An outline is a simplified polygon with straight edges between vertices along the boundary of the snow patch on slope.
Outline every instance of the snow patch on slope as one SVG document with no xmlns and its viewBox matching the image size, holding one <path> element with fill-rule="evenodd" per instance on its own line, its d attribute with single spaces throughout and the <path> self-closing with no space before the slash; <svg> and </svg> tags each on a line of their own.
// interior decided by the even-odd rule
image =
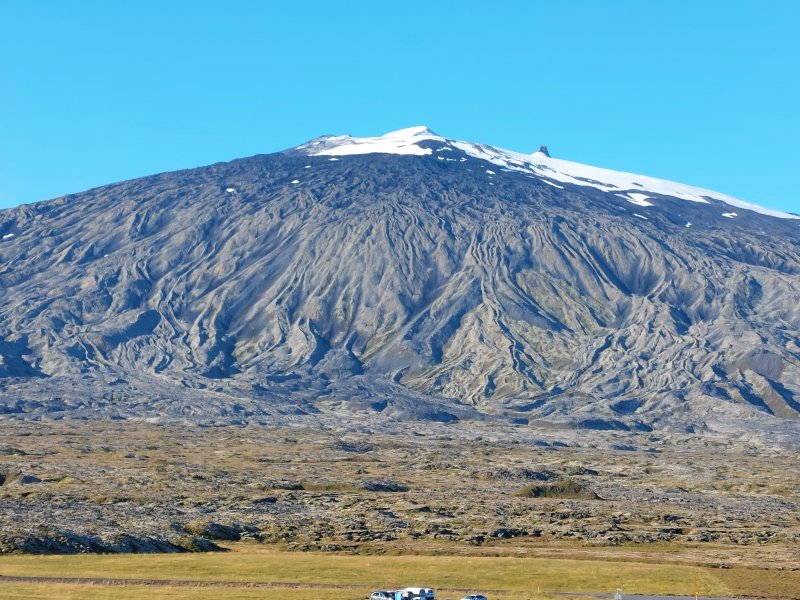
<svg viewBox="0 0 800 600">
<path fill-rule="evenodd" d="M 633 204 L 644 207 L 654 205 L 652 194 L 672 197 L 699 203 L 707 203 L 711 200 L 718 200 L 735 207 L 779 218 L 800 219 L 797 215 L 766 208 L 706 189 L 641 175 L 601 168 L 551 157 L 542 152 L 524 154 L 482 144 L 445 139 L 424 126 L 417 126 L 387 133 L 379 137 L 326 136 L 297 147 L 313 156 L 338 156 L 383 153 L 424 156 L 432 154 L 432 150 L 418 145 L 422 141 L 435 141 L 445 143 L 445 147 L 438 150 L 457 148 L 472 157 L 488 161 L 507 170 L 535 175 L 551 185 L 553 181 L 596 188 L 602 191 L 616 193 Z"/>
<path fill-rule="evenodd" d="M 654 206 L 653 203 L 648 201 L 651 197 L 645 194 L 631 192 L 626 194 L 616 194 L 617 196 L 622 198 L 633 204 L 644 207 Z"/>
</svg>

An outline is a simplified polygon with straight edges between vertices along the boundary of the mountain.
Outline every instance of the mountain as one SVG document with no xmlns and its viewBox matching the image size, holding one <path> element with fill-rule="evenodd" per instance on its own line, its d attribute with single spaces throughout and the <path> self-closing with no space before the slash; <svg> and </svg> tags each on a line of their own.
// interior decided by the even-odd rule
<svg viewBox="0 0 800 600">
<path fill-rule="evenodd" d="M 444 138 L 421 126 L 371 138 L 327 135 L 286 151 L 128 181 L 0 212 L 0 411 L 12 418 L 186 418 L 194 421 L 283 423 L 297 421 L 377 423 L 401 419 L 447 421 L 467 419 L 522 423 L 530 421 L 604 429 L 745 431 L 749 429 L 800 431 L 800 218 L 690 186 L 551 158 L 546 148 L 530 155 Z"/>
</svg>

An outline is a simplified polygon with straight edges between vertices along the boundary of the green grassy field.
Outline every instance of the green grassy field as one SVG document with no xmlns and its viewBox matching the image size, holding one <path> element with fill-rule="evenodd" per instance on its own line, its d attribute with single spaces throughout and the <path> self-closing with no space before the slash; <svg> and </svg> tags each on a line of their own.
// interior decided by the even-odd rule
<svg viewBox="0 0 800 600">
<path fill-rule="evenodd" d="M 142 599 L 175 600 L 252 600 L 279 597 L 286 600 L 316 600 L 332 596 L 323 590 L 299 590 L 282 588 L 249 590 L 239 589 L 184 587 L 161 587 L 141 586 L 111 587 L 91 585 L 53 584 L 0 584 L 0 597 L 4 600 L 134 600 Z M 338 598 L 350 598 L 339 593 Z"/>
<path fill-rule="evenodd" d="M 535 598 L 545 592 L 612 592 L 619 586 L 627 593 L 729 595 L 736 592 L 710 569 L 681 565 L 583 560 L 495 557 L 415 556 L 360 556 L 313 553 L 293 553 L 270 550 L 245 550 L 222 554 L 140 555 L 0 556 L 0 574 L 21 576 L 238 582 L 286 582 L 351 585 L 348 589 L 281 589 L 280 596 L 294 600 L 307 600 L 331 597 L 361 599 L 373 589 L 425 585 L 441 590 L 439 598 L 461 597 L 456 590 L 511 590 L 515 598 Z M 142 586 L 107 587 L 66 584 L 28 584 L 2 583 L 0 598 L 106 598 L 121 599 L 151 597 L 168 598 L 261 598 L 275 595 L 275 589 L 158 587 Z"/>
</svg>

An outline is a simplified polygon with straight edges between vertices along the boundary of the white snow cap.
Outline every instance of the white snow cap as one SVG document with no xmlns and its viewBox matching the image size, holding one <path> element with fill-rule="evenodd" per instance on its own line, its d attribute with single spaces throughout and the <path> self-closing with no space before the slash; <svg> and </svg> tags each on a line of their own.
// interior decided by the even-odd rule
<svg viewBox="0 0 800 600">
<path fill-rule="evenodd" d="M 427 155 L 432 153 L 431 149 L 418 146 L 419 142 L 426 140 L 446 141 L 445 139 L 435 134 L 426 127 L 418 126 L 391 132 L 379 137 L 352 137 L 348 135 L 340 136 L 327 136 L 298 147 L 307 151 L 314 156 L 328 155 L 333 156 L 381 153 L 419 155 Z"/>
<path fill-rule="evenodd" d="M 418 145 L 424 141 L 435 141 L 444 143 L 451 148 L 457 148 L 472 157 L 482 159 L 509 170 L 534 175 L 548 183 L 556 182 L 591 187 L 604 191 L 616 193 L 626 200 L 641 207 L 653 206 L 658 200 L 647 193 L 667 196 L 700 203 L 708 203 L 709 199 L 718 200 L 735 207 L 779 218 L 800 219 L 800 216 L 762 207 L 710 190 L 646 176 L 596 167 L 550 157 L 540 150 L 529 155 L 482 144 L 448 139 L 437 135 L 425 126 L 417 126 L 391 132 L 379 137 L 325 136 L 298 147 L 312 156 L 337 156 L 381 153 L 424 156 L 432 154 L 432 150 Z"/>
</svg>

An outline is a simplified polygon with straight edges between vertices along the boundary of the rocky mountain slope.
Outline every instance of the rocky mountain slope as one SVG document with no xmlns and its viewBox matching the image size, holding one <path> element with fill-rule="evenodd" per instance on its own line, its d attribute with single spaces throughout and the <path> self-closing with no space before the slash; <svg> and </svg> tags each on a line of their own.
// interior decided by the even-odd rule
<svg viewBox="0 0 800 600">
<path fill-rule="evenodd" d="M 14 417 L 178 417 L 204 421 L 287 423 L 294 420 L 481 419 L 549 420 L 597 428 L 746 429 L 750 426 L 795 432 L 800 414 L 800 219 L 705 190 L 571 163 L 539 153 L 530 156 L 443 138 L 422 127 L 374 138 L 324 137 L 289 151 L 138 179 L 0 212 L 0 411 Z"/>
</svg>

